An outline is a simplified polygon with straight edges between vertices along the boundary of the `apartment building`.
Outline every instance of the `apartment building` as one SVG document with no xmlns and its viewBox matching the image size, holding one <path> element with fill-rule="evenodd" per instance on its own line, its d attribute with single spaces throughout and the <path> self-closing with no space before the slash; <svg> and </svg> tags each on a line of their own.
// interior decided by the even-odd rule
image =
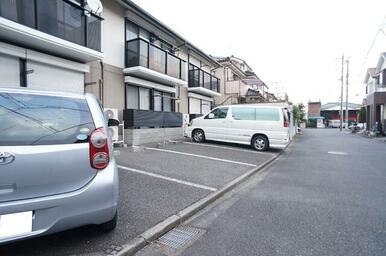
<svg viewBox="0 0 386 256">
<path fill-rule="evenodd" d="M 193 117 L 208 112 L 214 104 L 214 98 L 219 96 L 220 81 L 213 73 L 221 66 L 218 62 L 141 8 L 129 0 L 96 0 L 92 1 L 74 0 L 1 0 L 0 8 L 0 87 L 23 87 L 29 89 L 38 89 L 80 93 L 89 92 L 95 94 L 105 108 L 118 109 L 118 119 L 125 122 L 125 132 L 128 144 L 135 144 L 157 140 L 182 137 L 182 126 L 183 114 L 187 114 L 185 119 L 189 120 L 189 114 Z"/>
<path fill-rule="evenodd" d="M 367 114 L 366 116 L 367 130 L 377 132 L 381 134 L 385 132 L 386 122 L 386 60 L 386 51 L 380 55 L 376 68 L 370 68 L 367 70 L 364 82 L 366 85 L 366 102 Z"/>
<path fill-rule="evenodd" d="M 213 58 L 223 66 L 215 71 L 215 73 L 221 80 L 220 87 L 220 91 L 221 96 L 217 96 L 215 99 L 215 105 L 233 104 L 246 103 L 257 103 L 270 102 L 275 100 L 272 94 L 268 94 L 268 86 L 255 74 L 250 66 L 243 60 L 234 56 L 228 57 L 215 57 Z"/>
<path fill-rule="evenodd" d="M 83 5 L 81 0 L 1 0 L 0 5 L 0 87 L 8 87 L 73 92 L 84 92 L 85 80 L 85 73 L 89 73 L 89 67 L 87 63 L 103 59 L 103 54 L 101 50 L 101 25 L 103 20 L 99 15 L 99 5 L 94 6 L 93 10 Z"/>
<path fill-rule="evenodd" d="M 103 62 L 92 62 L 90 72 L 86 77 L 86 91 L 94 93 L 101 101 L 104 107 L 118 109 L 118 118 L 124 121 L 126 142 L 133 145 L 170 139 L 182 138 L 183 115 L 186 114 L 185 120 L 189 121 L 189 114 L 193 116 L 208 112 L 213 105 L 214 97 L 219 96 L 219 79 L 213 75 L 213 70 L 221 66 L 215 60 L 144 10 L 129 0 L 104 0 L 102 16 L 104 20 L 102 26 L 102 50 L 104 54 Z"/>
</svg>

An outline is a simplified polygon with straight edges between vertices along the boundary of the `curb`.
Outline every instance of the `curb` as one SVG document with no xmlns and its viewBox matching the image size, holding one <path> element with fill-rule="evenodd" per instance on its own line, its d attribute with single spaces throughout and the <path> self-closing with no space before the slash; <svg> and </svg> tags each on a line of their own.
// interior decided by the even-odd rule
<svg viewBox="0 0 386 256">
<path fill-rule="evenodd" d="M 123 249 L 116 254 L 118 256 L 128 256 L 133 255 L 151 242 L 157 239 L 192 216 L 204 208 L 212 203 L 244 181 L 271 163 L 279 158 L 288 147 L 292 144 L 293 139 L 286 147 L 277 154 L 253 169 L 231 181 L 224 186 L 220 189 L 212 193 L 166 219 L 145 231 L 141 234 L 127 243 L 128 244 L 122 245 Z"/>
</svg>

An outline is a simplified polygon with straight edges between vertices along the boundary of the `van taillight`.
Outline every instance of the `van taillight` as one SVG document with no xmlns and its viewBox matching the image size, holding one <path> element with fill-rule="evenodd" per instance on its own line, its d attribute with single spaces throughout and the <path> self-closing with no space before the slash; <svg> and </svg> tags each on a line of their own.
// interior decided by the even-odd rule
<svg viewBox="0 0 386 256">
<path fill-rule="evenodd" d="M 89 138 L 89 145 L 90 161 L 91 167 L 99 170 L 107 167 L 109 163 L 109 157 L 108 138 L 104 129 L 105 128 L 96 128 L 91 134 Z"/>
<path fill-rule="evenodd" d="M 289 127 L 289 125 L 288 121 L 284 120 L 284 124 L 283 122 L 284 127 Z"/>
</svg>

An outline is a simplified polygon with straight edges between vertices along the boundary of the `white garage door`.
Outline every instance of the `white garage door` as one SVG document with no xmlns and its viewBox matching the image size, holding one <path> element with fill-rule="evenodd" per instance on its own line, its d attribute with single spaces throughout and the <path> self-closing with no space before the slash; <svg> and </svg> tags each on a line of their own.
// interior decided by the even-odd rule
<svg viewBox="0 0 386 256">
<path fill-rule="evenodd" d="M 84 73 L 61 68 L 45 64 L 32 61 L 27 61 L 27 70 L 32 71 L 27 77 L 27 87 L 33 89 L 37 89 L 57 91 L 65 92 L 82 93 L 84 92 Z"/>
<path fill-rule="evenodd" d="M 201 114 L 201 103 L 199 99 L 193 98 L 189 98 L 189 114 Z"/>
<path fill-rule="evenodd" d="M 0 87 L 19 87 L 20 85 L 20 75 L 19 58 L 6 55 L 0 54 Z"/>
</svg>

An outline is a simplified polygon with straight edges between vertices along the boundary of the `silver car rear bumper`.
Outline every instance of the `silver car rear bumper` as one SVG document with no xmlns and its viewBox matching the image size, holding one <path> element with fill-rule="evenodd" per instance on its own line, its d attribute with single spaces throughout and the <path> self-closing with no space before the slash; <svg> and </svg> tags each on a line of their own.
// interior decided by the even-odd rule
<svg viewBox="0 0 386 256">
<path fill-rule="evenodd" d="M 33 211 L 33 223 L 32 232 L 16 237 L 0 239 L 0 244 L 27 238 L 32 237 L 49 234 L 81 226 L 92 224 L 102 224 L 112 219 L 116 213 L 118 198 L 118 170 L 114 158 L 112 160 L 107 168 L 98 172 L 98 174 L 86 185 L 81 189 L 68 193 L 50 196 L 31 199 L 0 203 L 0 215 L 14 213 L 29 211 Z"/>
</svg>

